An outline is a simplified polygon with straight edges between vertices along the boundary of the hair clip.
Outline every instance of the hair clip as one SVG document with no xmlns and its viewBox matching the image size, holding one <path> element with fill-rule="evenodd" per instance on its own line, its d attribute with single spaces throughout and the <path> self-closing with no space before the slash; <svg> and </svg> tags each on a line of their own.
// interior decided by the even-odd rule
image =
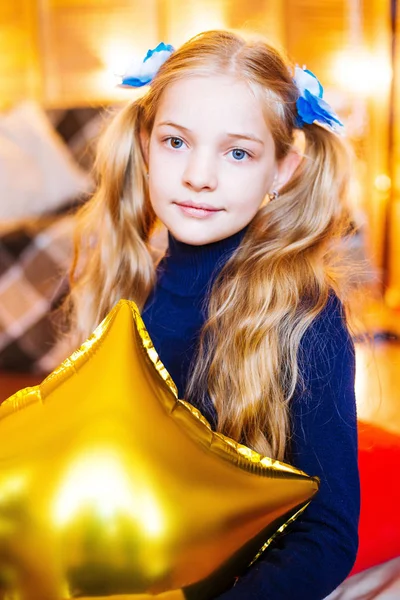
<svg viewBox="0 0 400 600">
<path fill-rule="evenodd" d="M 323 98 L 324 91 L 322 86 L 317 77 L 310 71 L 296 66 L 293 80 L 299 91 L 300 95 L 296 103 L 298 115 L 297 114 L 296 127 L 301 128 L 306 124 L 310 124 L 315 123 L 327 128 L 336 133 L 343 133 L 343 124 L 338 117 L 332 108 Z"/>
<path fill-rule="evenodd" d="M 144 60 L 132 62 L 122 77 L 122 80 L 118 87 L 134 87 L 136 88 L 144 86 L 150 83 L 153 79 L 162 65 L 170 56 L 174 51 L 174 47 L 161 41 L 157 47 L 152 50 L 148 50 Z"/>
</svg>

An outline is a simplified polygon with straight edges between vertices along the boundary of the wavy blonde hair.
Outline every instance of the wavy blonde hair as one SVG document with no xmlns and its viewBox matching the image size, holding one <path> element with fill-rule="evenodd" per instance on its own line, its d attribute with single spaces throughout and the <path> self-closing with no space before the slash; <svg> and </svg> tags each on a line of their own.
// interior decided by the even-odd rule
<svg viewBox="0 0 400 600">
<path fill-rule="evenodd" d="M 267 455 L 283 460 L 290 439 L 289 402 L 299 382 L 298 350 L 302 336 L 327 303 L 331 286 L 340 294 L 335 246 L 349 224 L 344 200 L 349 176 L 348 153 L 341 139 L 335 133 L 316 125 L 306 125 L 303 130 L 305 143 L 304 154 L 299 166 L 276 200 L 262 206 L 248 228 L 242 243 L 222 269 L 210 293 L 207 319 L 201 331 L 197 358 L 190 374 L 185 397 L 200 400 L 208 393 L 218 413 L 217 430 Z M 70 276 L 71 291 L 67 302 L 72 328 L 82 342 L 121 298 L 133 299 L 141 309 L 155 283 L 155 265 L 150 246 L 150 239 L 156 225 L 156 217 L 149 198 L 144 155 L 141 146 L 141 133 L 151 133 L 161 94 L 170 83 L 191 75 L 231 74 L 247 82 L 262 103 L 275 144 L 277 160 L 283 159 L 293 149 L 298 91 L 292 79 L 287 61 L 273 48 L 262 41 L 246 41 L 236 34 L 225 31 L 209 31 L 196 36 L 181 47 L 162 66 L 146 94 L 123 108 L 111 122 L 101 141 L 96 164 L 98 188 L 93 197 L 79 212 L 75 256 Z"/>
</svg>

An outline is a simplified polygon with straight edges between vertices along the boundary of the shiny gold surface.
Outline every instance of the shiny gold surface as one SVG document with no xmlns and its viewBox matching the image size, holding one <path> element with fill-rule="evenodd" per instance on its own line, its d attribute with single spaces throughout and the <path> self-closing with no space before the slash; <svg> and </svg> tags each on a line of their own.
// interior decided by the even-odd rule
<svg viewBox="0 0 400 600">
<path fill-rule="evenodd" d="M 57 600 L 75 597 L 103 598 L 113 594 L 123 594 L 138 600 L 157 595 L 164 600 L 201 599 L 211 598 L 233 582 L 234 578 L 267 546 L 271 538 L 305 507 L 318 489 L 318 481 L 291 467 L 265 457 L 212 431 L 207 422 L 193 406 L 178 399 L 175 385 L 157 355 L 135 305 L 127 301 L 120 301 L 91 337 L 40 385 L 20 391 L 3 403 L 0 409 L 0 589 L 8 589 L 6 600 Z"/>
</svg>

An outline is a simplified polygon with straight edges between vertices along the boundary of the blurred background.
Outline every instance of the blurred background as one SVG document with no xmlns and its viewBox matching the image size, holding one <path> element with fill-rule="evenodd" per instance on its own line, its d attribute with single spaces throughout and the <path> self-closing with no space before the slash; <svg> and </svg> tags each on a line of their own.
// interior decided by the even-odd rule
<svg viewBox="0 0 400 600">
<path fill-rule="evenodd" d="M 356 219 L 366 227 L 366 242 L 378 278 L 385 284 L 385 299 L 391 307 L 400 307 L 400 224 L 399 126 L 395 126 L 399 103 L 396 73 L 400 57 L 394 46 L 394 36 L 398 20 L 395 0 L 200 0 L 2 0 L 0 6 L 0 106 L 6 109 L 27 98 L 34 99 L 46 108 L 67 108 L 96 105 L 126 99 L 127 91 L 115 89 L 116 75 L 123 73 L 131 57 L 141 57 L 161 39 L 177 46 L 192 35 L 205 29 L 222 27 L 245 28 L 258 32 L 287 51 L 293 61 L 306 66 L 316 73 L 325 86 L 327 97 L 343 118 L 359 159 L 358 180 L 353 196 Z"/>
<path fill-rule="evenodd" d="M 315 72 L 325 87 L 325 96 L 342 118 L 356 157 L 350 202 L 356 234 L 345 242 L 349 256 L 362 262 L 362 273 L 354 275 L 353 315 L 357 318 L 356 348 L 357 356 L 357 399 L 360 422 L 384 448 L 400 447 L 400 119 L 400 50 L 396 39 L 400 20 L 397 0 L 0 0 L 0 402 L 22 387 L 36 384 L 69 354 L 58 340 L 48 314 L 59 306 L 69 286 L 65 274 L 71 259 L 71 238 L 73 227 L 71 211 L 94 188 L 90 172 L 97 139 L 110 109 L 132 98 L 133 91 L 115 87 L 130 62 L 163 41 L 176 47 L 196 33 L 211 28 L 244 29 L 259 33 L 286 52 L 292 61 Z M 400 554 L 399 525 L 396 538 L 386 539 L 386 559 Z M 379 545 L 371 535 L 372 546 L 363 566 L 368 566 Z M 360 450 L 374 447 L 369 432 L 364 439 Z"/>
</svg>

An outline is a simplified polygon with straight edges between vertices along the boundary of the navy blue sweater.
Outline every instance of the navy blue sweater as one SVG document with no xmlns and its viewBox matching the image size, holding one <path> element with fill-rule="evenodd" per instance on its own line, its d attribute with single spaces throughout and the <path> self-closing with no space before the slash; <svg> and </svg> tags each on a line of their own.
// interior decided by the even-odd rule
<svg viewBox="0 0 400 600">
<path fill-rule="evenodd" d="M 344 580 L 354 563 L 358 544 L 359 485 L 357 461 L 357 434 L 354 386 L 355 368 L 354 347 L 345 323 L 341 303 L 333 292 L 327 305 L 303 336 L 300 349 L 301 371 L 306 387 L 306 392 L 298 393 L 291 402 L 292 433 L 290 463 L 311 475 L 318 475 L 321 480 L 320 491 L 302 515 L 237 582 L 235 586 L 218 597 L 219 600 L 322 600 Z M 159 356 L 178 387 L 179 397 L 183 397 L 190 364 L 193 358 L 200 329 L 206 317 L 207 292 L 215 276 L 237 247 L 246 230 L 242 231 L 224 240 L 202 246 L 192 246 L 179 242 L 170 235 L 168 251 L 158 266 L 157 283 L 144 308 L 142 316 Z M 216 413 L 210 400 L 206 406 L 197 406 L 215 428 Z"/>
</svg>

